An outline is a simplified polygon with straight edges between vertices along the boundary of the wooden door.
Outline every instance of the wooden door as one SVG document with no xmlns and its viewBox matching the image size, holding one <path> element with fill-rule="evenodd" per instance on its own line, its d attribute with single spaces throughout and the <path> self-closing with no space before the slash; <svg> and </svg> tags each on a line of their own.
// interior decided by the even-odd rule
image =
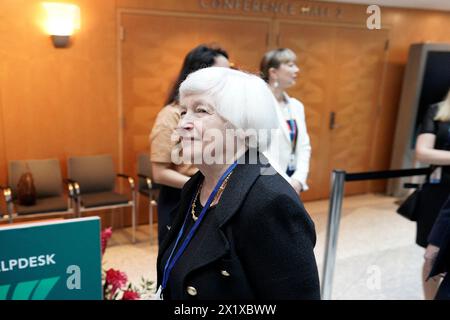
<svg viewBox="0 0 450 320">
<path fill-rule="evenodd" d="M 312 147 L 312 157 L 310 163 L 310 171 L 308 179 L 309 191 L 303 194 L 302 198 L 305 200 L 325 198 L 328 190 L 323 190 L 323 181 L 328 174 L 324 168 L 328 168 L 329 147 L 328 130 L 326 125 L 328 120 L 328 107 L 332 101 L 333 79 L 332 75 L 333 61 L 332 53 L 334 49 L 334 29 L 326 26 L 302 25 L 291 23 L 281 23 L 279 27 L 279 45 L 293 50 L 297 54 L 300 71 L 296 86 L 289 90 L 289 95 L 298 99 L 304 103 L 307 127 Z"/>
<path fill-rule="evenodd" d="M 122 25 L 124 29 L 124 39 L 122 43 L 122 98 L 124 119 L 123 136 L 123 142 L 124 168 L 126 172 L 136 173 L 136 157 L 137 153 L 150 150 L 148 137 L 157 114 L 164 105 L 169 89 L 179 72 L 185 55 L 189 50 L 202 43 L 217 43 L 228 51 L 231 61 L 238 67 L 248 71 L 257 72 L 260 59 L 266 50 L 269 24 L 263 21 L 227 20 L 222 20 L 218 17 L 209 18 L 205 17 L 200 18 L 193 16 L 160 16 L 148 14 L 123 14 L 122 19 Z"/>
<path fill-rule="evenodd" d="M 279 27 L 279 46 L 291 48 L 297 53 L 300 71 L 297 85 L 289 91 L 290 95 L 297 98 L 304 103 L 308 130 L 311 139 L 312 151 L 309 180 L 310 190 L 303 195 L 304 200 L 328 198 L 330 187 L 330 176 L 333 169 L 341 169 L 351 172 L 371 170 L 371 156 L 374 146 L 373 140 L 375 135 L 379 92 L 381 85 L 385 47 L 387 32 L 347 27 L 286 22 L 280 22 Z M 363 182 L 347 184 L 346 195 L 369 192 L 369 183 Z M 332 126 L 332 116 L 335 120 Z"/>
<path fill-rule="evenodd" d="M 121 66 L 122 76 L 121 80 L 123 115 L 123 161 L 124 171 L 134 175 L 136 171 L 136 157 L 139 152 L 149 152 L 149 135 L 157 114 L 164 105 L 169 89 L 177 76 L 185 56 L 191 49 L 202 43 L 217 43 L 229 53 L 231 62 L 237 67 L 252 72 L 258 72 L 260 59 L 266 51 L 269 32 L 269 22 L 265 20 L 248 20 L 226 19 L 216 16 L 210 17 L 206 16 L 186 15 L 181 16 L 125 13 L 121 17 L 124 38 L 121 42 Z"/>
<path fill-rule="evenodd" d="M 366 29 L 348 28 L 340 28 L 336 30 L 335 52 L 334 85 L 329 113 L 334 112 L 335 116 L 335 129 L 330 130 L 330 148 L 328 172 L 336 168 L 343 169 L 349 172 L 364 172 L 373 170 L 372 156 L 374 152 L 385 152 L 385 150 L 376 150 L 374 141 L 377 127 L 378 113 L 380 106 L 379 101 L 383 70 L 386 43 L 388 35 L 386 31 L 370 31 Z M 346 195 L 366 193 L 370 191 L 370 181 L 346 183 Z"/>
</svg>

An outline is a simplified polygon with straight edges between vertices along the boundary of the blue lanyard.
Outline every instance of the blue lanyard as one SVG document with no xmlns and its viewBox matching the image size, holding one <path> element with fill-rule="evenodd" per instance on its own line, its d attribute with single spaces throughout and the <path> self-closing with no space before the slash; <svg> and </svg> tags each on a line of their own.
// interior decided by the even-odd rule
<svg viewBox="0 0 450 320">
<path fill-rule="evenodd" d="M 288 121 L 289 125 L 291 142 L 292 149 L 292 153 L 295 153 L 296 146 L 298 137 L 297 136 L 297 130 L 296 121 L 295 123 L 294 119 L 290 118 Z"/>
<path fill-rule="evenodd" d="M 295 123 L 293 119 L 292 118 L 288 120 L 290 128 L 290 132 L 291 140 L 293 143 L 296 133 Z"/>
<path fill-rule="evenodd" d="M 292 154 L 296 153 L 295 152 L 298 137 L 297 136 L 297 128 L 295 120 L 293 119 L 292 112 L 290 105 L 288 105 L 287 108 L 289 114 L 289 118 L 287 121 L 289 125 L 289 131 L 291 142 L 292 150 Z"/>
<path fill-rule="evenodd" d="M 191 240 L 199 226 L 206 212 L 209 208 L 220 187 L 225 179 L 233 170 L 237 166 L 237 162 L 234 162 L 226 171 L 219 180 L 215 187 L 213 191 L 210 195 L 197 220 L 187 236 L 173 258 L 172 257 L 176 249 L 184 231 L 186 224 L 195 196 L 193 198 L 189 207 L 182 227 L 178 235 L 177 239 L 170 255 L 168 259 L 164 268 L 162 283 L 162 291 L 166 288 L 169 277 L 172 270 L 179 259 L 185 250 L 187 246 Z"/>
</svg>

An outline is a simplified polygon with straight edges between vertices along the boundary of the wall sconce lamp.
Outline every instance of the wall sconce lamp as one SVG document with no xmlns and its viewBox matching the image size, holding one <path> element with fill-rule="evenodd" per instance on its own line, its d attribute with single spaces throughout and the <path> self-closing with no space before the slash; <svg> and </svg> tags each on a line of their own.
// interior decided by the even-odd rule
<svg viewBox="0 0 450 320">
<path fill-rule="evenodd" d="M 45 27 L 46 31 L 51 37 L 54 47 L 59 48 L 67 48 L 70 44 L 70 37 L 73 35 L 74 31 L 80 28 L 80 10 L 77 5 L 51 2 L 42 3 L 47 15 L 45 22 Z"/>
</svg>

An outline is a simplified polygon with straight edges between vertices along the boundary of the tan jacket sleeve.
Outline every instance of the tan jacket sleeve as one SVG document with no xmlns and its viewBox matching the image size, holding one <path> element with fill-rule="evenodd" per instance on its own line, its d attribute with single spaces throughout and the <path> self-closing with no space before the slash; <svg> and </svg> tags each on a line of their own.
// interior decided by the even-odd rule
<svg viewBox="0 0 450 320">
<path fill-rule="evenodd" d="M 170 105 L 165 107 L 159 112 L 150 135 L 150 158 L 152 162 L 165 163 L 172 163 L 171 157 L 171 153 L 176 144 L 176 137 L 175 130 L 180 119 L 179 109 L 174 106 Z"/>
</svg>

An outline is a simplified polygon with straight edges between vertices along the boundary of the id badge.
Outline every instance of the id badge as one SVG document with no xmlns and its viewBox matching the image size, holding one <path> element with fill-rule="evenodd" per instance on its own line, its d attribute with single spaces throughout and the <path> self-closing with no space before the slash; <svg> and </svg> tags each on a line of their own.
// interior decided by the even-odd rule
<svg viewBox="0 0 450 320">
<path fill-rule="evenodd" d="M 295 166 L 295 155 L 293 154 L 291 154 L 288 166 L 288 170 L 291 171 L 295 171 L 296 167 Z"/>
</svg>

